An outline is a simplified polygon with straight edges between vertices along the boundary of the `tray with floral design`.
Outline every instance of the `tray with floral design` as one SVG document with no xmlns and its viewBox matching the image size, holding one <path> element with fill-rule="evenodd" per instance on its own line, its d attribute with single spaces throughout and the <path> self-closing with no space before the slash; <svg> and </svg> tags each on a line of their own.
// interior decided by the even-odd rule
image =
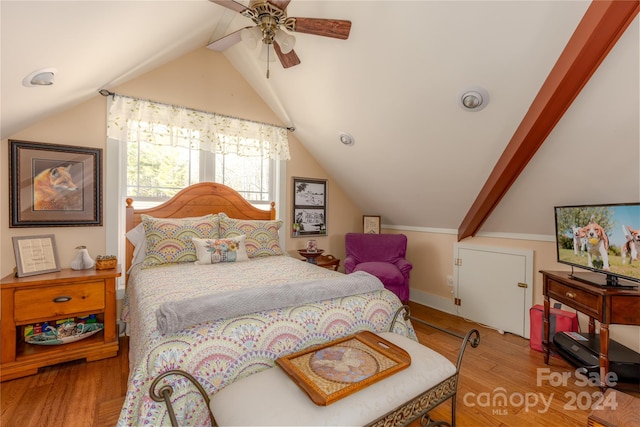
<svg viewBox="0 0 640 427">
<path fill-rule="evenodd" d="M 94 323 L 84 324 L 65 324 L 57 329 L 53 327 L 49 326 L 45 332 L 27 337 L 25 341 L 30 344 L 41 345 L 58 345 L 65 344 L 81 340 L 91 336 L 99 332 L 104 329 L 104 325 L 101 323 Z"/>
<path fill-rule="evenodd" d="M 280 358 L 275 361 L 300 388 L 306 392 L 315 404 L 326 406 L 388 376 L 408 367 L 411 363 L 411 357 L 405 350 L 369 331 L 365 331 Z"/>
</svg>

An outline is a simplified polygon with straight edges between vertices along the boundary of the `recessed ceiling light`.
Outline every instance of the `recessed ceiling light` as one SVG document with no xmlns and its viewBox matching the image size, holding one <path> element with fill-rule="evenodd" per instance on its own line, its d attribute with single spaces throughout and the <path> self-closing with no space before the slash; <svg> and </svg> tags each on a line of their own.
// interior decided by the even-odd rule
<svg viewBox="0 0 640 427">
<path fill-rule="evenodd" d="M 464 110 L 472 112 L 476 112 L 481 110 L 485 108 L 489 101 L 489 97 L 488 92 L 484 89 L 480 87 L 473 87 L 463 90 L 458 96 L 458 103 Z"/>
<path fill-rule="evenodd" d="M 346 132 L 340 132 L 339 135 L 339 139 L 341 143 L 347 146 L 352 146 L 355 142 L 353 136 Z"/>
<path fill-rule="evenodd" d="M 44 68 L 35 71 L 26 76 L 23 80 L 22 84 L 27 87 L 44 86 L 48 86 L 53 85 L 57 71 L 55 68 Z"/>
</svg>

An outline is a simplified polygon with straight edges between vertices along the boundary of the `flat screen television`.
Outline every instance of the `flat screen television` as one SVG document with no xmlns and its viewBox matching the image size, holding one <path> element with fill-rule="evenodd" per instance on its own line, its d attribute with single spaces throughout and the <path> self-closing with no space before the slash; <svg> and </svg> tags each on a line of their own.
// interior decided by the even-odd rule
<svg viewBox="0 0 640 427">
<path fill-rule="evenodd" d="M 555 217 L 557 256 L 557 262 L 572 266 L 572 278 L 603 287 L 637 287 L 640 282 L 640 203 L 611 204 L 554 207 Z M 574 271 L 573 267 L 588 271 Z"/>
</svg>

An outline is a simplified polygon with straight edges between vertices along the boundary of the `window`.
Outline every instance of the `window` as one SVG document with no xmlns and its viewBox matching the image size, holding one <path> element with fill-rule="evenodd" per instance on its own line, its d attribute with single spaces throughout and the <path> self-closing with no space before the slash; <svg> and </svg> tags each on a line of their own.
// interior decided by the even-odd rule
<svg viewBox="0 0 640 427">
<path fill-rule="evenodd" d="M 159 131 L 154 142 L 140 141 L 135 137 L 127 143 L 127 161 L 126 196 L 134 199 L 138 207 L 148 208 L 163 202 L 170 198 L 183 188 L 198 182 L 212 181 L 224 184 L 238 191 L 242 196 L 256 205 L 268 205 L 274 198 L 274 167 L 275 161 L 258 156 L 240 156 L 234 153 L 213 153 L 194 148 L 199 146 L 197 132 L 189 136 L 191 143 L 172 145 L 162 143 L 164 131 Z M 252 140 L 248 139 L 242 143 L 250 146 Z M 186 134 L 187 130 L 183 129 L 177 134 Z M 150 126 L 146 123 L 138 123 L 142 126 Z"/>
<path fill-rule="evenodd" d="M 183 188 L 198 182 L 209 181 L 219 182 L 237 190 L 244 197 L 257 205 L 267 205 L 275 199 L 277 161 L 290 159 L 286 128 L 166 104 L 114 95 L 109 110 L 108 137 L 123 144 L 126 151 L 126 196 L 134 198 L 138 207 L 149 207 L 167 200 Z"/>
</svg>

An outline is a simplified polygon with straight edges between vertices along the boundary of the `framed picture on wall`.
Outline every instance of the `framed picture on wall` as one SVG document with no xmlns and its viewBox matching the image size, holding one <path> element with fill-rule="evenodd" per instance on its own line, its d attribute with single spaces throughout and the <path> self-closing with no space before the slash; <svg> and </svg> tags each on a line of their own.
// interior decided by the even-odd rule
<svg viewBox="0 0 640 427">
<path fill-rule="evenodd" d="M 327 180 L 307 178 L 303 178 L 293 177 L 293 214 L 292 237 L 300 237 L 312 235 L 325 235 L 327 232 L 327 219 L 326 215 L 327 207 Z"/>
<path fill-rule="evenodd" d="M 381 228 L 381 216 L 363 215 L 363 233 L 376 234 L 380 234 Z"/>
<path fill-rule="evenodd" d="M 102 226 L 102 181 L 101 164 L 102 150 L 82 147 L 10 140 L 9 180 L 10 184 L 10 227 L 90 226 Z"/>
</svg>

